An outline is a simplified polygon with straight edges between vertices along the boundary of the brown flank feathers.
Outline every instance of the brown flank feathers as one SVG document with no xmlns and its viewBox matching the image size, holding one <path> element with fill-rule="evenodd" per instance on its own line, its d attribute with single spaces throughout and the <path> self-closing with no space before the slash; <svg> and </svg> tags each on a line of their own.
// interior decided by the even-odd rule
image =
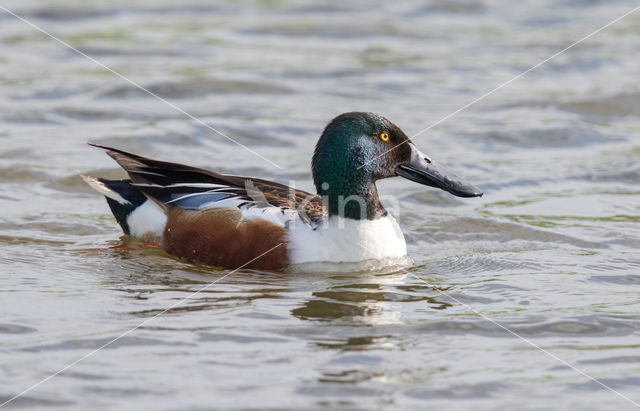
<svg viewBox="0 0 640 411">
<path fill-rule="evenodd" d="M 194 262 L 224 267 L 236 267 L 281 270 L 289 264 L 286 241 L 287 232 L 284 228 L 262 219 L 243 220 L 240 210 L 226 208 L 195 211 L 173 207 L 168 210 L 168 219 L 163 238 L 163 248 L 171 254 Z M 263 253 L 267 254 L 258 258 Z"/>
</svg>

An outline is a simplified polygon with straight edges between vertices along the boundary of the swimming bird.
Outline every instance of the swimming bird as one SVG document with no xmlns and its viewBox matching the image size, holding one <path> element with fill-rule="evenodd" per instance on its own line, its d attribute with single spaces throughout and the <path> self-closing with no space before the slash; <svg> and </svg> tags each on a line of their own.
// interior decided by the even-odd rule
<svg viewBox="0 0 640 411">
<path fill-rule="evenodd" d="M 281 270 L 292 264 L 319 262 L 354 262 L 406 257 L 407 251 L 405 239 L 396 221 L 384 208 L 380 202 L 376 186 L 378 180 L 399 176 L 421 184 L 439 188 L 459 197 L 477 197 L 483 195 L 479 189 L 459 179 L 419 150 L 400 128 L 380 115 L 364 112 L 349 112 L 337 116 L 326 126 L 317 143 L 312 160 L 312 173 L 317 195 L 259 178 L 228 175 L 180 164 L 156 160 L 98 144 L 89 144 L 103 149 L 128 173 L 130 180 L 111 180 L 80 174 L 87 183 L 105 196 L 112 212 L 125 234 L 135 239 L 157 243 L 170 254 L 193 262 L 228 268 L 248 268 Z"/>
</svg>

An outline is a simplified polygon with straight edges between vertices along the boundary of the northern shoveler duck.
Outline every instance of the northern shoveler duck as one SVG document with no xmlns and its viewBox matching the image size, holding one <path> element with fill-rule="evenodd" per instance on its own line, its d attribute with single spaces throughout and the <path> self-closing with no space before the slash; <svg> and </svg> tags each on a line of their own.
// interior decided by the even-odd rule
<svg viewBox="0 0 640 411">
<path fill-rule="evenodd" d="M 390 259 L 404 257 L 407 253 L 404 237 L 396 221 L 380 204 L 375 181 L 386 178 L 400 176 L 421 184 L 439 188 L 461 197 L 483 196 L 480 190 L 454 176 L 420 151 L 400 128 L 382 116 L 373 113 L 351 112 L 339 115 L 326 126 L 315 148 L 312 163 L 313 180 L 317 191 L 316 195 L 260 178 L 226 175 L 185 165 L 156 160 L 97 144 L 90 144 L 104 149 L 129 175 L 131 179 L 115 181 L 81 174 L 87 183 L 104 195 L 117 221 L 125 233 L 135 239 L 156 242 L 169 253 L 194 262 L 230 268 L 282 269 L 292 264 L 315 262 L 356 262 L 373 259 Z"/>
</svg>

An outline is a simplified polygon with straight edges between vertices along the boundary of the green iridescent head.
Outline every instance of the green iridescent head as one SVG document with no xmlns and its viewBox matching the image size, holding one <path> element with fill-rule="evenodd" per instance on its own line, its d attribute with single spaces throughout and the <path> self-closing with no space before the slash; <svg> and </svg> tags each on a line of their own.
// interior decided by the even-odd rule
<svg viewBox="0 0 640 411">
<path fill-rule="evenodd" d="M 438 187 L 459 196 L 481 196 L 480 190 L 461 181 L 431 161 L 429 157 L 421 153 L 402 130 L 384 117 L 373 113 L 363 112 L 348 112 L 340 115 L 332 120 L 325 128 L 315 148 L 312 163 L 313 178 L 318 194 L 322 196 L 330 216 L 340 216 L 353 219 L 376 219 L 387 214 L 380 204 L 375 184 L 377 180 L 399 175 L 422 184 Z"/>
<path fill-rule="evenodd" d="M 342 114 L 331 121 L 326 127 L 316 146 L 312 162 L 313 177 L 318 194 L 324 197 L 328 208 L 329 215 L 341 215 L 348 218 L 361 219 L 366 218 L 373 219 L 385 214 L 384 209 L 379 205 L 375 182 L 380 179 L 395 176 L 397 167 L 410 156 L 410 147 L 404 144 L 394 149 L 396 145 L 408 141 L 408 136 L 386 118 L 373 113 L 351 112 Z"/>
</svg>

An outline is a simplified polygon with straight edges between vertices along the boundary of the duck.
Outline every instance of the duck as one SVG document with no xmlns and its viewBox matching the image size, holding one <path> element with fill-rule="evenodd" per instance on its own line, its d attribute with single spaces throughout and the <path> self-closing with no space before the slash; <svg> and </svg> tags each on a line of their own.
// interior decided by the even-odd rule
<svg viewBox="0 0 640 411">
<path fill-rule="evenodd" d="M 128 174 L 129 179 L 111 180 L 80 173 L 85 182 L 104 196 L 115 218 L 125 235 L 137 240 L 156 244 L 170 254 L 191 262 L 229 269 L 244 268 L 279 271 L 295 265 L 309 263 L 355 263 L 370 260 L 392 260 L 407 257 L 406 241 L 398 223 L 380 202 L 376 182 L 387 178 L 402 177 L 416 183 L 440 189 L 460 197 L 479 197 L 484 195 L 479 189 L 457 177 L 421 151 L 401 129 L 383 116 L 368 112 L 349 112 L 338 115 L 326 125 L 315 147 L 311 164 L 315 194 L 261 178 L 224 174 L 182 164 L 157 160 L 95 143 L 88 144 L 105 150 Z"/>
</svg>

